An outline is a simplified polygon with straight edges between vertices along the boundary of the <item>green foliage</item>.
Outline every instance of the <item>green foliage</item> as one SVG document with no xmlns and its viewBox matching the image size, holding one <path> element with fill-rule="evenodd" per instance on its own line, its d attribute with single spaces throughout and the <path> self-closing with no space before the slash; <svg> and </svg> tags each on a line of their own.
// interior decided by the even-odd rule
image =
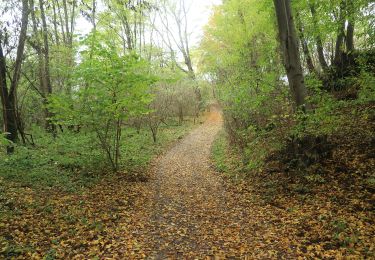
<svg viewBox="0 0 375 260">
<path fill-rule="evenodd" d="M 362 103 L 374 102 L 375 100 L 375 76 L 372 74 L 366 72 L 362 72 L 357 80 L 361 88 L 358 95 L 359 97 L 359 102 Z"/>
<path fill-rule="evenodd" d="M 226 161 L 227 159 L 227 151 L 228 147 L 227 140 L 224 134 L 225 133 L 220 133 L 219 135 L 213 144 L 212 149 L 212 155 L 214 163 L 215 166 L 218 171 L 223 172 L 228 172 L 229 168 Z"/>
<path fill-rule="evenodd" d="M 358 44 L 361 48 L 368 49 L 374 46 L 374 33 L 372 29 L 370 29 L 373 24 L 373 15 L 371 11 L 373 9 L 373 5 L 367 0 L 357 0 L 348 2 L 344 2 L 345 9 L 340 11 L 343 1 L 339 0 L 333 0 L 329 1 L 321 0 L 313 0 L 311 1 L 292 1 L 295 14 L 302 23 L 304 33 L 310 50 L 313 50 L 316 38 L 318 36 L 322 39 L 323 43 L 327 43 L 331 40 L 335 40 L 339 31 L 338 29 L 345 16 L 352 21 L 355 21 L 356 33 L 358 36 Z M 316 12 L 314 16 L 311 11 L 312 5 Z M 333 50 L 329 50 L 329 52 L 333 52 Z"/>
<path fill-rule="evenodd" d="M 54 139 L 50 136 L 46 136 L 42 130 L 35 128 L 33 131 L 35 134 L 34 138 L 37 145 L 33 147 L 16 146 L 15 153 L 11 156 L 6 156 L 2 150 L 0 164 L 0 177 L 7 181 L 10 181 L 20 186 L 43 188 L 56 188 L 73 192 L 79 191 L 83 188 L 90 186 L 98 182 L 101 177 L 107 172 L 108 164 L 103 156 L 100 145 L 95 142 L 96 137 L 94 133 L 76 133 L 68 131 L 61 133 Z M 124 129 L 124 135 L 126 139 L 121 146 L 122 159 L 119 163 L 122 172 L 129 173 L 143 171 L 147 166 L 152 158 L 172 142 L 183 136 L 193 125 L 190 120 L 189 123 L 181 126 L 171 123 L 170 126 L 162 126 L 160 130 L 158 143 L 154 143 L 152 139 L 151 134 L 147 129 L 142 129 L 138 135 L 136 129 L 128 128 Z"/>
<path fill-rule="evenodd" d="M 310 105 L 314 108 L 306 113 L 299 112 L 295 116 L 297 124 L 291 130 L 291 135 L 300 138 L 306 135 L 314 136 L 327 135 L 331 134 L 336 131 L 337 131 L 341 124 L 341 117 L 337 113 L 338 109 L 344 105 L 344 102 L 338 101 L 333 97 L 322 89 L 322 83 L 313 76 L 311 76 L 306 78 L 306 84 L 309 90 L 309 95 L 307 99 Z"/>
<path fill-rule="evenodd" d="M 351 230 L 349 225 L 345 220 L 341 219 L 335 219 L 331 224 L 331 225 L 333 232 L 333 238 L 339 243 L 344 246 L 348 246 L 349 244 L 353 244 L 358 242 L 358 238 L 356 234 Z"/>
<path fill-rule="evenodd" d="M 225 124 L 231 143 L 235 144 L 245 156 L 245 163 L 249 169 L 259 168 L 264 157 L 271 149 L 270 142 L 274 147 L 279 146 L 278 138 L 272 138 L 270 132 L 283 121 L 282 115 L 289 114 L 288 89 L 281 80 L 282 74 L 282 68 L 277 51 L 278 46 L 275 28 L 272 22 L 274 16 L 271 2 L 262 2 L 251 0 L 226 1 L 222 6 L 217 7 L 206 29 L 206 34 L 201 46 L 203 54 L 202 69 L 212 77 L 217 87 L 217 95 L 224 107 Z"/>
<path fill-rule="evenodd" d="M 95 179 L 95 175 L 89 174 L 98 164 L 100 157 L 93 157 L 94 152 L 89 147 L 90 140 L 67 133 L 55 139 L 49 136 L 45 136 L 42 131 L 35 131 L 41 135 L 36 134 L 35 139 L 37 146 L 33 147 L 17 146 L 13 155 L 7 156 L 0 161 L 0 176 L 7 180 L 17 183 L 23 186 L 44 188 L 49 187 L 60 188 L 64 190 L 73 191 L 85 186 L 90 185 Z M 67 138 L 71 142 L 64 142 Z"/>
<path fill-rule="evenodd" d="M 236 179 L 242 175 L 243 173 L 244 166 L 237 152 L 230 147 L 227 135 L 224 130 L 218 133 L 218 134 L 212 146 L 211 150 L 211 154 L 214 165 L 217 171 L 223 173 Z"/>
<path fill-rule="evenodd" d="M 163 151 L 164 148 L 174 141 L 181 138 L 184 134 L 190 130 L 193 125 L 191 121 L 188 121 L 188 123 L 183 125 L 177 125 L 170 121 L 169 126 L 165 125 L 160 127 L 158 139 L 156 143 L 153 142 L 152 136 L 151 132 L 146 129 L 142 129 L 138 135 L 135 129 L 124 129 L 124 135 L 127 140 L 127 144 L 122 146 L 121 150 L 122 156 L 121 164 L 124 170 L 131 172 L 132 171 L 138 171 L 147 167 L 153 157 Z"/>
<path fill-rule="evenodd" d="M 225 125 L 230 143 L 240 150 L 247 169 L 252 172 L 261 169 L 268 156 L 286 147 L 290 140 L 294 141 L 308 137 L 328 136 L 338 132 L 346 124 L 347 119 L 341 111 L 353 103 L 349 100 L 339 100 L 326 89 L 326 79 L 318 60 L 314 61 L 317 72 L 305 74 L 305 84 L 308 89 L 307 101 L 311 109 L 306 112 L 294 111 L 290 101 L 291 97 L 279 56 L 274 8 L 271 1 L 239 0 L 230 0 L 215 8 L 209 23 L 205 30 L 205 36 L 201 44 L 202 56 L 201 68 L 210 78 L 215 85 L 217 97 L 221 100 L 224 109 Z M 343 19 L 355 20 L 356 33 L 363 40 L 364 36 L 359 33 L 366 28 L 369 17 L 367 10 L 372 8 L 368 1 L 353 1 L 341 8 L 339 0 L 330 2 L 317 0 L 293 2 L 293 8 L 295 12 L 296 24 L 300 26 L 311 55 L 316 55 L 317 39 L 320 38 L 325 52 L 334 57 L 334 51 L 325 47 L 328 42 L 336 40 Z M 360 77 L 350 74 L 352 79 L 345 75 L 333 83 L 340 85 L 352 85 L 353 90 L 360 85 L 359 98 L 356 102 L 367 103 L 374 100 L 374 80 L 371 67 L 371 50 L 365 55 L 358 55 L 358 63 L 362 72 Z M 370 50 L 368 41 L 359 43 L 365 49 Z M 311 10 L 315 8 L 315 13 Z"/>
<path fill-rule="evenodd" d="M 320 184 L 325 183 L 325 179 L 319 174 L 310 174 L 303 177 L 310 183 Z"/>
<path fill-rule="evenodd" d="M 82 47 L 86 48 L 81 54 L 83 60 L 76 70 L 76 84 L 75 91 L 72 98 L 60 95 L 53 96 L 50 100 L 50 108 L 54 114 L 54 120 L 56 124 L 67 126 L 77 125 L 84 129 L 82 131 L 95 132 L 97 137 L 96 142 L 102 149 L 114 171 L 118 170 L 120 153 L 121 137 L 121 130 L 125 121 L 134 116 L 148 113 L 147 106 L 152 99 L 148 92 L 148 88 L 156 80 L 148 74 L 148 64 L 135 54 L 124 55 L 120 55 L 115 45 L 102 35 L 97 33 L 90 36 L 82 42 Z"/>
<path fill-rule="evenodd" d="M 0 149 L 5 148 L 7 146 L 12 144 L 11 141 L 6 138 L 6 133 L 1 133 L 0 131 Z"/>
</svg>

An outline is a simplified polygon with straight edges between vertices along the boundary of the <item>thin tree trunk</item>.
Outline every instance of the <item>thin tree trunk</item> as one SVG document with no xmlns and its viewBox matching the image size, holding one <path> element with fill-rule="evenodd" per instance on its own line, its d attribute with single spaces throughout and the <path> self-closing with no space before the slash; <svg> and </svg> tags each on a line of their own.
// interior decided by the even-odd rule
<svg viewBox="0 0 375 260">
<path fill-rule="evenodd" d="M 92 22 L 94 34 L 96 33 L 97 29 L 96 19 L 96 15 L 97 9 L 96 11 L 97 5 L 97 4 L 96 0 L 92 0 Z"/>
<path fill-rule="evenodd" d="M 60 44 L 59 39 L 59 35 L 57 34 L 59 34 L 57 26 L 58 25 L 57 23 L 57 19 L 56 6 L 55 1 L 52 1 L 53 11 L 53 19 L 54 31 L 56 44 L 58 45 Z"/>
<path fill-rule="evenodd" d="M 115 160 L 116 170 L 117 170 L 119 166 L 119 162 L 121 155 L 120 150 L 120 146 L 122 131 L 122 120 L 118 119 L 116 123 L 116 141 L 114 149 L 115 149 Z"/>
<path fill-rule="evenodd" d="M 47 95 L 52 94 L 52 88 L 50 76 L 49 67 L 49 49 L 48 34 L 48 30 L 44 9 L 44 5 L 43 0 L 39 0 L 41 14 L 42 26 L 43 30 L 42 30 L 44 49 L 44 76 L 46 91 Z"/>
<path fill-rule="evenodd" d="M 39 92 L 42 94 L 43 100 L 46 99 L 47 93 L 46 94 L 43 78 L 43 70 L 44 64 L 42 50 L 42 45 L 39 39 L 39 34 L 37 26 L 37 20 L 36 20 L 34 0 L 30 0 L 31 11 L 31 15 L 33 24 L 33 32 L 35 36 L 36 40 L 36 43 L 33 43 L 33 48 L 36 50 L 38 58 L 39 81 L 40 88 Z"/>
<path fill-rule="evenodd" d="M 21 126 L 22 124 L 22 120 L 20 114 L 17 109 L 17 88 L 20 80 L 24 51 L 26 39 L 29 16 L 30 11 L 29 8 L 28 0 L 22 0 L 22 9 L 21 28 L 18 45 L 16 59 L 13 74 L 12 80 L 11 81 L 9 97 L 10 97 L 10 102 L 13 108 L 14 117 L 16 121 L 16 127 L 22 138 L 23 142 L 25 142 L 25 139 L 23 129 Z"/>
<path fill-rule="evenodd" d="M 182 9 L 183 13 L 184 20 L 183 37 L 180 36 L 184 42 L 183 46 L 185 46 L 186 52 L 186 62 L 187 66 L 192 78 L 195 79 L 195 73 L 192 64 L 190 50 L 188 38 L 188 30 L 187 11 L 185 5 L 185 1 L 181 0 Z"/>
<path fill-rule="evenodd" d="M 44 84 L 46 96 L 48 99 L 48 96 L 52 94 L 52 86 L 50 77 L 49 64 L 49 51 L 48 34 L 48 30 L 45 13 L 43 0 L 39 0 L 40 11 L 41 13 L 42 26 L 43 30 L 42 30 L 44 46 L 44 61 L 43 74 L 42 76 Z M 47 108 L 47 111 L 46 129 L 54 135 L 56 134 L 56 129 L 50 118 L 53 116 Z M 45 101 L 46 105 L 48 102 L 46 99 Z"/>
<path fill-rule="evenodd" d="M 307 67 L 310 73 L 316 73 L 316 71 L 313 62 L 308 46 L 303 30 L 303 28 L 300 19 L 298 19 L 297 23 L 299 32 L 300 32 L 300 39 L 302 47 L 306 61 Z M 298 16 L 296 17 L 299 18 Z"/>
<path fill-rule="evenodd" d="M 124 14 L 123 21 L 123 26 L 125 31 L 127 42 L 127 46 L 129 50 L 133 50 L 133 43 L 131 29 L 127 18 Z"/>
<path fill-rule="evenodd" d="M 67 43 L 67 36 L 65 35 L 64 24 L 61 11 L 61 7 L 59 3 L 59 0 L 56 0 L 56 5 L 57 3 L 59 17 L 61 30 L 63 41 L 65 43 Z"/>
<path fill-rule="evenodd" d="M 65 0 L 63 0 L 64 19 L 65 27 L 67 44 L 68 43 L 70 42 L 70 38 L 72 37 L 70 37 L 69 20 L 68 12 L 67 1 Z"/>
<path fill-rule="evenodd" d="M 73 0 L 72 3 L 72 9 L 70 21 L 71 25 L 70 23 L 70 32 L 69 43 L 69 47 L 72 48 L 73 42 L 74 33 L 75 27 L 74 28 L 75 16 L 76 4 L 76 0 Z"/>
<path fill-rule="evenodd" d="M 328 67 L 324 54 L 324 50 L 322 40 L 319 34 L 320 33 L 319 31 L 316 37 L 315 36 L 316 42 L 317 50 L 319 62 L 321 66 L 323 71 L 325 71 L 329 68 Z M 318 24 L 317 20 L 315 7 L 314 4 L 310 3 L 310 9 L 313 19 L 313 21 L 315 28 L 318 28 Z"/>
</svg>

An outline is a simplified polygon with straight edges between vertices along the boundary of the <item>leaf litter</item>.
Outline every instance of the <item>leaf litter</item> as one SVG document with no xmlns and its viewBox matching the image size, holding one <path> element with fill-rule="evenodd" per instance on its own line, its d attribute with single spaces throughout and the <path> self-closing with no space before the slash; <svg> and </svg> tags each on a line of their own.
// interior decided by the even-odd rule
<svg viewBox="0 0 375 260">
<path fill-rule="evenodd" d="M 123 176 L 105 180 L 80 194 L 64 193 L 57 190 L 36 191 L 26 187 L 9 187 L 3 190 L 1 205 L 0 226 L 0 257 L 7 259 L 200 259 L 218 259 L 321 258 L 341 258 L 347 254 L 347 248 L 324 247 L 324 240 L 316 234 L 324 233 L 330 228 L 324 218 L 331 218 L 333 206 L 324 200 L 321 205 L 288 201 L 275 205 L 265 202 L 256 185 L 248 182 L 238 182 L 234 184 L 214 171 L 210 161 L 211 146 L 222 125 L 221 113 L 217 108 L 213 108 L 205 123 L 199 126 L 162 156 L 154 160 L 148 182 L 130 182 Z M 368 231 L 357 234 L 368 240 L 367 251 L 369 257 L 374 248 L 373 238 L 368 239 L 374 230 L 370 224 L 372 215 L 364 214 L 370 221 L 360 223 L 355 216 L 352 222 L 364 227 Z M 347 229 L 349 224 L 337 220 L 333 225 L 339 237 Z M 351 252 L 353 258 L 359 257 L 361 252 Z M 347 243 L 358 243 L 354 240 Z M 4 211 L 5 206 L 9 212 Z"/>
</svg>

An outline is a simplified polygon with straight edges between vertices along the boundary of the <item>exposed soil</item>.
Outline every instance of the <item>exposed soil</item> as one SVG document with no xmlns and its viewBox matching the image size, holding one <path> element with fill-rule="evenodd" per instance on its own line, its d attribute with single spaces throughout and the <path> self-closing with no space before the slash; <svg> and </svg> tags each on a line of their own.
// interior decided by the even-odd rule
<svg viewBox="0 0 375 260">
<path fill-rule="evenodd" d="M 150 244 L 154 245 L 152 257 L 159 258 L 164 258 L 168 256 L 183 256 L 192 252 L 196 253 L 203 252 L 209 253 L 213 247 L 221 248 L 223 241 L 214 233 L 222 233 L 223 223 L 223 212 L 227 212 L 225 201 L 225 193 L 221 178 L 211 170 L 210 163 L 210 149 L 216 135 L 223 125 L 220 113 L 217 108 L 213 108 L 205 123 L 193 131 L 167 153 L 159 162 L 156 167 L 156 177 L 152 187 L 155 192 L 153 206 L 151 232 L 154 236 Z"/>
<path fill-rule="evenodd" d="M 247 189 L 240 185 L 237 190 L 230 189 L 223 178 L 213 170 L 210 161 L 211 146 L 217 133 L 222 127 L 222 119 L 218 107 L 213 107 L 206 122 L 194 130 L 176 145 L 157 162 L 154 168 L 154 178 L 149 184 L 151 207 L 143 207 L 150 210 L 144 215 L 145 229 L 140 231 L 143 240 L 142 247 L 147 258 L 152 259 L 185 259 L 202 258 L 222 259 L 230 257 L 273 257 L 290 255 L 284 250 L 280 250 L 279 243 L 284 243 L 288 238 L 279 233 L 280 225 L 285 232 L 288 223 L 281 223 L 280 217 L 269 210 L 271 206 L 265 206 L 259 198 L 242 193 L 242 189 Z"/>
</svg>

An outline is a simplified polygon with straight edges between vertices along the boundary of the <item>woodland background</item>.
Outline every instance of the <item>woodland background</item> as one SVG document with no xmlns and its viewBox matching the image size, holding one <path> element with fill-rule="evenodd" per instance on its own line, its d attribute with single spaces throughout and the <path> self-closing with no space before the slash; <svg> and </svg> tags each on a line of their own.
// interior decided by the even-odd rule
<svg viewBox="0 0 375 260">
<path fill-rule="evenodd" d="M 11 0 L 0 2 L 0 91 L 2 107 L 0 141 L 0 227 L 6 227 L 0 233 L 0 255 L 8 257 L 25 255 L 33 251 L 24 245 L 13 241 L 15 226 L 22 225 L 23 213 L 41 209 L 46 214 L 54 211 L 45 200 L 49 191 L 57 192 L 54 198 L 58 201 L 68 194 L 91 192 L 104 181 L 110 186 L 120 178 L 128 185 L 148 180 L 147 169 L 152 158 L 203 120 L 204 111 L 218 102 L 223 110 L 225 128 L 218 137 L 212 149 L 213 164 L 240 192 L 253 185 L 266 204 L 298 214 L 305 219 L 308 227 L 301 236 L 306 240 L 306 255 L 318 245 L 325 250 L 353 256 L 374 256 L 374 197 L 375 185 L 374 166 L 375 34 L 374 3 L 369 0 L 320 0 L 288 1 L 224 0 L 221 5 L 215 6 L 198 47 L 192 45 L 190 3 L 182 0 L 171 1 L 123 0 Z M 77 33 L 78 19 L 86 19 L 92 30 L 83 36 Z M 56 254 L 43 247 L 38 252 L 45 256 Z M 64 212 L 68 223 L 77 221 Z M 139 196 L 129 191 L 128 196 Z M 17 218 L 18 224 L 10 225 Z"/>
</svg>

